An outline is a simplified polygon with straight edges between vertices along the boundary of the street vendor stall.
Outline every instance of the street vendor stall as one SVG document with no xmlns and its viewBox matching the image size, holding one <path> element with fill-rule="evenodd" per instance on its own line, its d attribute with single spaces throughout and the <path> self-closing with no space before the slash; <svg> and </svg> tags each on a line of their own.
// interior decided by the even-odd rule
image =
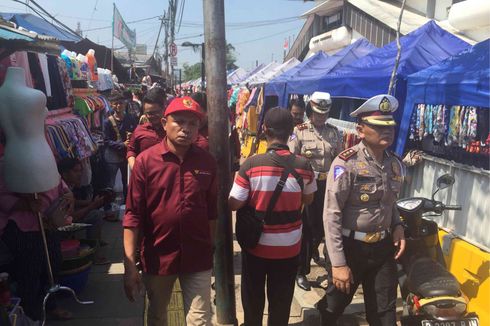
<svg viewBox="0 0 490 326">
<path fill-rule="evenodd" d="M 456 184 L 444 199 L 438 196 L 438 200 L 462 205 L 462 211 L 446 213 L 441 217 L 436 217 L 438 223 L 442 228 L 439 234 L 448 268 L 458 279 L 464 292 L 470 300 L 469 309 L 477 312 L 480 318 L 481 325 L 488 325 L 490 321 L 488 306 L 490 299 L 490 280 L 488 279 L 490 267 L 490 238 L 487 233 L 490 228 L 490 205 L 487 199 L 490 184 L 489 147 L 490 143 L 489 124 L 490 90 L 490 41 L 486 40 L 459 54 L 431 67 L 409 76 L 407 80 L 407 98 L 396 149 L 399 154 L 411 149 L 423 149 L 422 162 L 409 170 L 414 181 L 406 190 L 406 195 L 426 197 L 433 192 L 435 179 L 446 172 L 455 176 Z"/>
</svg>

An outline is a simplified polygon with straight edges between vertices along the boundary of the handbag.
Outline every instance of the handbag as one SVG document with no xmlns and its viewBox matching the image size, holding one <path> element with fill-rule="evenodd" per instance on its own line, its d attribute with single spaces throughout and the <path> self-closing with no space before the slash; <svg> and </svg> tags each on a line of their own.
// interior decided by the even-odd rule
<svg viewBox="0 0 490 326">
<path fill-rule="evenodd" d="M 245 249 L 251 249 L 256 247 L 262 234 L 265 221 L 268 220 L 281 193 L 288 177 L 290 173 L 295 177 L 302 190 L 304 185 L 302 178 L 293 167 L 292 162 L 294 163 L 295 155 L 290 155 L 284 158 L 273 151 L 269 152 L 284 168 L 282 174 L 269 203 L 264 218 L 258 217 L 254 208 L 248 204 L 237 210 L 235 229 L 237 240 L 240 246 Z"/>
</svg>

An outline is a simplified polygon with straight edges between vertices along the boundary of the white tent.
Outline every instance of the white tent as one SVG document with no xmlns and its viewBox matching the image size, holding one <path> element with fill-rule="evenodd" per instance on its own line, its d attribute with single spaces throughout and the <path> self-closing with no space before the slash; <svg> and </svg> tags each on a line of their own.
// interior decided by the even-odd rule
<svg viewBox="0 0 490 326">
<path fill-rule="evenodd" d="M 300 63 L 300 61 L 295 58 L 291 58 L 285 62 L 267 71 L 261 76 L 258 77 L 252 82 L 249 84 L 255 85 L 267 83 L 270 80 L 290 69 Z"/>
</svg>

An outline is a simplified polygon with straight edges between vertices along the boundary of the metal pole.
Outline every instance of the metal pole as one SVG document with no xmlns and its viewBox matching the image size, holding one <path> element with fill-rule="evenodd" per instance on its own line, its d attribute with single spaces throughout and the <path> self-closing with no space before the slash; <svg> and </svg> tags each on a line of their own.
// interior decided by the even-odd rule
<svg viewBox="0 0 490 326">
<path fill-rule="evenodd" d="M 114 66 L 113 68 L 114 62 L 114 20 L 115 8 L 115 3 L 113 3 L 113 13 L 112 30 L 112 38 L 111 55 L 111 73 L 114 74 Z"/>
<path fill-rule="evenodd" d="M 205 48 L 205 62 L 207 83 L 206 89 L 207 97 L 209 138 L 210 150 L 217 161 L 218 167 L 217 171 L 218 183 L 218 213 L 214 270 L 215 274 L 216 303 L 217 323 L 222 324 L 237 325 L 236 312 L 234 279 L 233 258 L 233 238 L 231 213 L 229 209 L 227 200 L 231 184 L 231 179 L 229 135 L 229 125 L 226 92 L 226 56 L 225 46 L 224 0 L 203 0 Z"/>
<path fill-rule="evenodd" d="M 400 38 L 400 30 L 402 19 L 403 14 L 405 6 L 406 0 L 403 0 L 401 7 L 397 25 L 396 37 L 397 53 L 394 66 L 390 80 L 388 91 L 388 94 L 393 95 L 392 93 L 394 89 L 396 82 L 396 76 L 401 56 L 401 51 L 402 51 L 401 47 Z"/>
<path fill-rule="evenodd" d="M 206 72 L 205 65 L 205 43 L 202 43 L 201 46 L 201 90 L 204 91 L 205 87 L 205 70 Z"/>
</svg>

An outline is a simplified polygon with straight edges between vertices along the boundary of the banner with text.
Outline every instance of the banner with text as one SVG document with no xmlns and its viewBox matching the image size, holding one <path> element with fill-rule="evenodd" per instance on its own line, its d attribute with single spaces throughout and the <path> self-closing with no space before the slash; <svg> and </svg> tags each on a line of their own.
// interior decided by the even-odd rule
<svg viewBox="0 0 490 326">
<path fill-rule="evenodd" d="M 133 49 L 136 45 L 136 31 L 130 29 L 124 21 L 121 15 L 114 4 L 113 23 L 113 36 L 120 40 L 128 49 Z"/>
</svg>

